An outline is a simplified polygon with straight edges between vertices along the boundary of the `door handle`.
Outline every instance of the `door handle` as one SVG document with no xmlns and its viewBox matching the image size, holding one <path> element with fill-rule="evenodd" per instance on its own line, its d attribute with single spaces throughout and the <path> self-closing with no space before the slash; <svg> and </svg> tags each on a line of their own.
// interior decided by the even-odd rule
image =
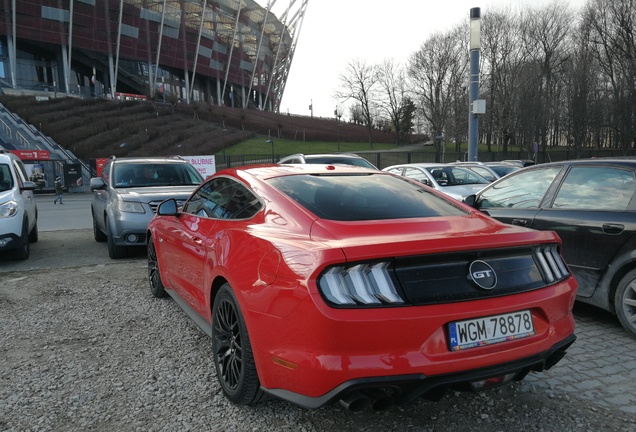
<svg viewBox="0 0 636 432">
<path fill-rule="evenodd" d="M 512 225 L 520 226 L 524 227 L 527 225 L 528 221 L 524 219 L 513 219 L 512 221 Z"/>
<path fill-rule="evenodd" d="M 624 228 L 625 228 L 623 224 L 617 224 L 607 223 L 602 226 L 604 232 L 608 234 L 619 234 L 623 232 Z"/>
</svg>

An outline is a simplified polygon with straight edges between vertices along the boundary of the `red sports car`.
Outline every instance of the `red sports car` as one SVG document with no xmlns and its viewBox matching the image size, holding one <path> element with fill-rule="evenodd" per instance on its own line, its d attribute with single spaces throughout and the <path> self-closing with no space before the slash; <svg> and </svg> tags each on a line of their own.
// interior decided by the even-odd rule
<svg viewBox="0 0 636 432">
<path fill-rule="evenodd" d="M 496 386 L 554 366 L 575 339 L 572 311 L 577 285 L 560 254 L 560 239 L 552 232 L 535 231 L 504 224 L 418 183 L 384 172 L 355 167 L 311 164 L 303 165 L 264 165 L 219 171 L 198 188 L 180 210 L 173 199 L 162 202 L 148 228 L 148 275 L 153 296 L 170 295 L 210 337 L 217 376 L 226 397 L 236 404 L 254 404 L 264 392 L 312 409 L 338 400 L 352 410 L 385 408 L 393 403 L 405 404 L 420 397 L 440 398 L 447 389 L 476 390 Z"/>
</svg>

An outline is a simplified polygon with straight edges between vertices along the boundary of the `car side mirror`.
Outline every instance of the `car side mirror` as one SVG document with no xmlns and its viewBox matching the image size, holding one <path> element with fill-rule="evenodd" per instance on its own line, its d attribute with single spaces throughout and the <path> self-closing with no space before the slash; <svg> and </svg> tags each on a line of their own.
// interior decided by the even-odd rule
<svg viewBox="0 0 636 432">
<path fill-rule="evenodd" d="M 176 200 L 173 198 L 171 198 L 162 202 L 161 202 L 157 208 L 156 214 L 160 216 L 177 216 L 178 212 L 178 206 Z"/>
<path fill-rule="evenodd" d="M 106 184 L 102 178 L 100 177 L 94 177 L 96 178 L 91 178 L 90 183 L 90 189 L 93 190 L 100 189 L 104 189 L 106 188 Z"/>
<path fill-rule="evenodd" d="M 463 203 L 464 203 L 474 208 L 478 208 L 475 206 L 476 202 L 476 195 L 474 194 L 472 194 L 467 196 L 463 199 Z"/>
<path fill-rule="evenodd" d="M 35 190 L 37 187 L 36 183 L 31 181 L 24 181 L 22 184 L 21 190 Z"/>
</svg>

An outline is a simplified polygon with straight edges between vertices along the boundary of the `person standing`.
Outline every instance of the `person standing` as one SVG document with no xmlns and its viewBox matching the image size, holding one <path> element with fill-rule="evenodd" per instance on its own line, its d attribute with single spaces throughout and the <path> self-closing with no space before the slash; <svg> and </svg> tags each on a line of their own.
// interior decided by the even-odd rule
<svg viewBox="0 0 636 432">
<path fill-rule="evenodd" d="M 54 185 L 55 187 L 56 197 L 54 200 L 54 204 L 57 204 L 58 199 L 60 204 L 64 204 L 63 201 L 63 185 L 60 177 L 58 175 L 55 180 Z"/>
</svg>

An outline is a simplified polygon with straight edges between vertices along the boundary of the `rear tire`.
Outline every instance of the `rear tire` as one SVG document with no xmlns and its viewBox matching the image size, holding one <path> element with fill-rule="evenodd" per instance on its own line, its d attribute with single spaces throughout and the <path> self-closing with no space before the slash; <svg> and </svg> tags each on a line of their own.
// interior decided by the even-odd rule
<svg viewBox="0 0 636 432">
<path fill-rule="evenodd" d="M 244 319 L 235 296 L 230 286 L 226 283 L 220 288 L 213 305 L 212 340 L 213 354 L 217 377 L 224 394 L 231 402 L 241 405 L 254 405 L 262 398 L 262 392 Z"/>
<path fill-rule="evenodd" d="M 157 254 L 153 239 L 151 236 L 148 240 L 147 252 L 148 268 L 148 277 L 150 286 L 150 290 L 154 297 L 159 298 L 164 298 L 167 294 L 161 278 Z"/>
<path fill-rule="evenodd" d="M 118 259 L 125 258 L 127 250 L 125 247 L 119 246 L 114 243 L 114 238 L 112 233 L 107 218 L 106 221 L 107 241 L 109 257 L 112 259 Z"/>
<path fill-rule="evenodd" d="M 619 283 L 614 297 L 616 313 L 622 326 L 634 337 L 636 337 L 636 270 L 632 270 L 623 277 Z"/>
</svg>

